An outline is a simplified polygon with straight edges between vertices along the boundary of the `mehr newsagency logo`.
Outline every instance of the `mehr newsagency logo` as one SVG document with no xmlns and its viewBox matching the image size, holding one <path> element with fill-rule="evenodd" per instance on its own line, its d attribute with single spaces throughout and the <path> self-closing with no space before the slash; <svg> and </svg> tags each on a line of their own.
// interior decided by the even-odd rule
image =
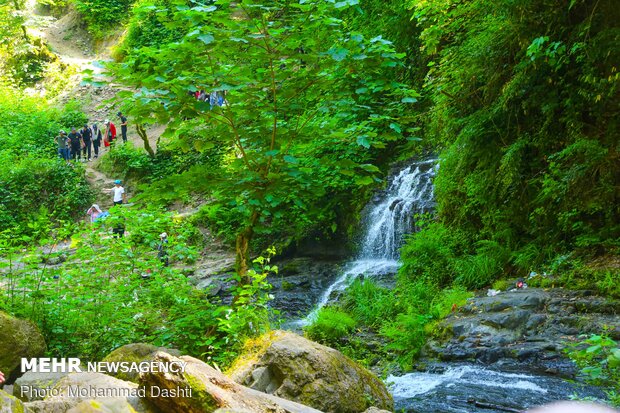
<svg viewBox="0 0 620 413">
<path fill-rule="evenodd" d="M 150 372 L 155 373 L 159 372 L 166 373 L 181 373 L 185 372 L 186 363 L 182 361 L 161 362 L 153 361 L 131 362 L 124 361 L 100 362 L 88 362 L 84 365 L 79 358 L 21 358 L 21 372 L 58 373 L 70 373 L 93 372 L 106 374 L 127 373 L 145 373 Z"/>
<path fill-rule="evenodd" d="M 44 373 L 99 373 L 115 375 L 117 373 L 184 373 L 187 363 L 182 361 L 159 362 L 155 361 L 129 362 L 125 361 L 111 362 L 88 362 L 83 364 L 79 358 L 21 358 L 21 372 Z M 89 385 L 84 386 L 76 385 L 68 386 L 65 390 L 52 386 L 42 388 L 30 385 L 22 385 L 19 390 L 22 397 L 26 395 L 35 396 L 42 399 L 52 396 L 58 397 L 95 398 L 146 397 L 147 390 L 146 386 L 126 387 L 101 387 Z M 151 397 L 192 397 L 192 387 L 178 387 L 173 389 L 150 386 L 147 393 Z"/>
</svg>

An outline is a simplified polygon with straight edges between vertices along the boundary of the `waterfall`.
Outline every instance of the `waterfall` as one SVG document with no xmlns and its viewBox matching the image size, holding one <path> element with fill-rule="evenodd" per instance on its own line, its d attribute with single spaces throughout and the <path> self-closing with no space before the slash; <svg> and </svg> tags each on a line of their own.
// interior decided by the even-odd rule
<svg viewBox="0 0 620 413">
<path fill-rule="evenodd" d="M 362 275 L 371 277 L 380 275 L 397 273 L 398 267 L 399 250 L 403 242 L 404 235 L 412 231 L 412 221 L 415 214 L 429 212 L 434 208 L 433 186 L 432 181 L 438 167 L 437 159 L 429 159 L 414 163 L 402 169 L 389 180 L 388 188 L 377 195 L 364 210 L 362 245 L 358 257 L 348 264 L 342 275 L 323 292 L 315 308 L 306 318 L 294 323 L 298 326 L 306 325 L 314 319 L 320 309 L 327 304 L 333 292 L 344 290 L 353 280 Z"/>
<path fill-rule="evenodd" d="M 379 198 L 379 202 L 370 207 L 365 219 L 365 234 L 362 246 L 362 250 L 358 260 L 367 260 L 372 259 L 397 261 L 399 257 L 399 250 L 402 244 L 403 236 L 412 231 L 412 220 L 415 214 L 431 211 L 434 205 L 432 178 L 435 174 L 437 161 L 433 159 L 416 163 L 401 170 L 391 181 L 387 190 Z"/>
</svg>

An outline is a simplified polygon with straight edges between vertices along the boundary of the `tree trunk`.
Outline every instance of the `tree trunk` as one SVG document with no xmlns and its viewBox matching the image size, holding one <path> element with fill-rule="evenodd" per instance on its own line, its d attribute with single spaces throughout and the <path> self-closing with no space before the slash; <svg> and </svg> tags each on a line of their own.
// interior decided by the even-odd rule
<svg viewBox="0 0 620 413">
<path fill-rule="evenodd" d="M 30 43 L 30 38 L 29 38 L 25 24 L 21 24 L 21 29 L 23 33 L 24 40 L 28 43 Z M 18 0 L 13 0 L 14 7 L 15 11 L 19 14 L 22 10 L 22 8 Z M 23 21 L 23 17 L 20 17 L 20 21 Z"/>
<path fill-rule="evenodd" d="M 254 210 L 251 215 L 248 225 L 236 236 L 236 270 L 241 279 L 240 283 L 245 284 L 250 283 L 247 274 L 249 267 L 249 245 L 254 233 L 254 227 L 258 219 L 259 215 L 258 211 Z"/>
<path fill-rule="evenodd" d="M 151 158 L 155 158 L 155 153 L 151 146 L 150 145 L 146 131 L 143 126 L 144 125 L 138 124 L 136 127 L 137 132 L 143 141 L 145 150 L 146 150 Z"/>
</svg>

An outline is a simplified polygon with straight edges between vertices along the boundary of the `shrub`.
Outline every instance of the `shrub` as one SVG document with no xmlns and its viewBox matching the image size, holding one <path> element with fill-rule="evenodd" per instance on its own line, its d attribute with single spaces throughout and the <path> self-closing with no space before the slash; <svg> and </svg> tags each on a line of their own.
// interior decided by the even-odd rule
<svg viewBox="0 0 620 413">
<path fill-rule="evenodd" d="M 351 332 L 356 327 L 356 321 L 350 315 L 343 311 L 330 307 L 323 307 L 318 313 L 316 319 L 308 326 L 304 330 L 309 338 L 325 344 L 335 344 L 342 338 Z"/>
<path fill-rule="evenodd" d="M 492 285 L 492 289 L 500 291 L 504 291 L 508 289 L 512 284 L 510 281 L 503 279 L 499 280 L 496 280 Z"/>
<path fill-rule="evenodd" d="M 431 317 L 436 320 L 444 318 L 457 308 L 463 305 L 468 301 L 466 300 L 474 295 L 462 287 L 454 287 L 452 288 L 443 290 L 431 301 L 430 308 L 428 312 Z"/>
<path fill-rule="evenodd" d="M 456 268 L 458 274 L 456 278 L 455 283 L 471 290 L 479 289 L 490 284 L 502 271 L 501 265 L 492 257 L 482 254 L 466 257 L 457 261 Z"/>
<path fill-rule="evenodd" d="M 167 0 L 146 1 L 142 0 L 135 3 L 133 10 L 133 15 L 129 22 L 127 29 L 127 33 L 122 42 L 119 48 L 122 54 L 137 50 L 143 47 L 156 47 L 170 43 L 178 40 L 186 34 L 181 31 L 169 28 L 169 24 L 172 18 L 170 12 L 162 12 L 152 6 L 169 6 L 171 1 Z"/>
<path fill-rule="evenodd" d="M 617 342 L 611 339 L 605 331 L 603 334 L 592 335 L 588 337 L 584 336 L 584 340 L 580 343 L 572 344 L 567 350 L 569 356 L 577 365 L 581 369 L 581 373 L 586 379 L 590 383 L 606 388 L 608 396 L 612 404 L 617 407 L 620 407 L 620 348 Z"/>
<path fill-rule="evenodd" d="M 77 100 L 71 100 L 66 104 L 62 113 L 58 119 L 58 123 L 68 132 L 73 126 L 78 130 L 88 123 L 89 120 L 85 113 L 81 109 L 82 104 L 84 103 Z"/>
<path fill-rule="evenodd" d="M 380 287 L 372 280 L 368 279 L 362 280 L 357 279 L 346 289 L 343 299 L 343 307 L 359 322 L 371 327 L 378 327 L 386 320 L 394 318 L 402 309 L 398 301 L 394 292 L 388 289 Z"/>
<path fill-rule="evenodd" d="M 48 344 L 49 354 L 58 357 L 80 357 L 86 360 L 98 360 L 119 346 L 134 342 L 145 342 L 157 345 L 178 348 L 184 353 L 205 359 L 210 357 L 222 365 L 228 364 L 234 357 L 243 340 L 263 332 L 268 328 L 268 291 L 270 287 L 265 281 L 269 268 L 262 266 L 263 271 L 249 271 L 248 276 L 252 282 L 239 287 L 235 294 L 240 297 L 234 306 L 224 305 L 216 299 L 210 298 L 206 291 L 197 290 L 180 271 L 172 267 L 164 267 L 157 256 L 156 241 L 160 232 L 168 231 L 170 241 L 169 248 L 171 261 L 187 261 L 195 252 L 195 248 L 187 244 L 185 236 L 188 229 L 172 220 L 171 215 L 155 211 L 134 211 L 124 208 L 112 208 L 112 216 L 72 238 L 78 250 L 59 268 L 41 267 L 41 252 L 34 247 L 23 271 L 15 270 L 8 273 L 9 288 L 0 290 L 0 308 L 13 314 L 33 320 L 41 327 Z M 123 222 L 129 233 L 119 240 L 108 235 L 109 228 L 115 220 Z M 174 252 L 185 251 L 181 256 Z"/>
<path fill-rule="evenodd" d="M 404 285 L 399 283 L 397 294 L 399 302 L 403 303 L 404 308 L 394 317 L 384 319 L 380 329 L 380 334 L 390 340 L 386 348 L 396 353 L 398 361 L 404 369 L 410 369 L 413 362 L 426 342 L 428 334 L 433 332 L 431 327 L 439 320 L 446 316 L 457 307 L 464 305 L 466 300 L 473 295 L 461 287 L 440 290 L 436 285 L 420 280 Z"/>
<path fill-rule="evenodd" d="M 403 368 L 407 369 L 411 368 L 414 360 L 418 355 L 420 350 L 426 342 L 426 337 L 425 326 L 431 319 L 430 315 L 425 315 L 414 312 L 399 314 L 393 322 L 386 323 L 381 329 L 380 334 L 390 340 L 386 347 L 389 350 L 395 351 L 398 355 L 398 360 Z"/>
<path fill-rule="evenodd" d="M 110 150 L 108 154 L 101 159 L 100 168 L 109 175 L 114 175 L 124 180 L 133 179 L 139 179 L 150 174 L 153 169 L 153 161 L 145 151 L 135 148 L 131 142 L 120 144 L 116 142 L 114 148 Z"/>
<path fill-rule="evenodd" d="M 464 249 L 464 240 L 459 233 L 436 222 L 429 224 L 419 232 L 412 235 L 408 238 L 401 251 L 402 266 L 399 271 L 399 277 L 403 282 L 407 280 L 422 279 L 440 287 L 447 286 L 453 281 L 456 271 L 454 258 Z"/>
<path fill-rule="evenodd" d="M 75 0 L 74 4 L 76 8 L 82 15 L 85 22 L 87 23 L 89 32 L 96 38 L 103 38 L 109 32 L 115 28 L 121 27 L 126 20 L 134 0 Z"/>
<path fill-rule="evenodd" d="M 75 219 L 82 216 L 87 205 L 91 202 L 93 195 L 86 182 L 82 165 L 68 165 L 57 157 L 55 139 L 60 128 L 67 128 L 62 122 L 72 119 L 84 119 L 84 115 L 78 109 L 75 103 L 70 103 L 62 110 L 51 109 L 40 99 L 34 98 L 5 87 L 0 87 L 0 163 L 4 166 L 0 171 L 0 228 L 11 231 L 11 236 L 15 241 L 23 235 L 27 237 L 23 242 L 33 241 L 32 235 L 45 233 L 40 224 L 47 220 L 49 228 L 63 226 Z"/>
</svg>

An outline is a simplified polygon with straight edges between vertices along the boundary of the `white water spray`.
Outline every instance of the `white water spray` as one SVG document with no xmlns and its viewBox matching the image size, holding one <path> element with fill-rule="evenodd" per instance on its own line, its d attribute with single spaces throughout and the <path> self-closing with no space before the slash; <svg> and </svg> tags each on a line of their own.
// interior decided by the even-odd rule
<svg viewBox="0 0 620 413">
<path fill-rule="evenodd" d="M 402 245 L 404 235 L 412 231 L 412 221 L 415 214 L 431 211 L 434 205 L 433 188 L 432 181 L 437 169 L 437 159 L 431 159 L 415 163 L 401 170 L 391 181 L 387 190 L 380 195 L 378 201 L 372 206 L 368 207 L 364 222 L 365 231 L 363 238 L 361 252 L 358 258 L 348 264 L 342 275 L 323 292 L 314 310 L 305 318 L 293 323 L 297 326 L 305 326 L 315 319 L 320 309 L 327 304 L 332 294 L 336 291 L 342 291 L 355 279 L 362 275 L 369 277 L 396 273 L 398 269 L 399 250 Z"/>
</svg>

